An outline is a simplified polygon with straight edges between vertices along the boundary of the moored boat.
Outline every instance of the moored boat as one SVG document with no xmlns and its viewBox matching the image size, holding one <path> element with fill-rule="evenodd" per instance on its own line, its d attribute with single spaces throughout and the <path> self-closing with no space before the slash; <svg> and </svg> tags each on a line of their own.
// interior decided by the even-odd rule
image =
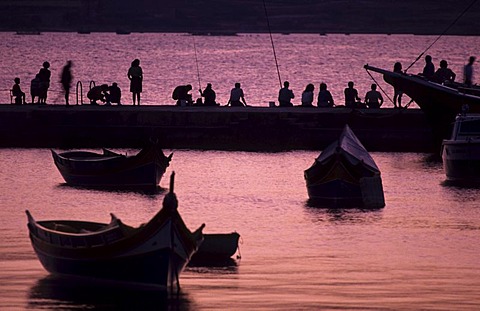
<svg viewBox="0 0 480 311">
<path fill-rule="evenodd" d="M 467 87 L 460 83 L 446 83 L 444 84 L 430 81 L 419 75 L 402 73 L 395 72 L 367 65 L 363 67 L 368 71 L 372 71 L 382 74 L 384 79 L 387 83 L 408 95 L 422 110 L 426 115 L 433 127 L 435 138 L 439 144 L 451 133 L 451 124 L 454 122 L 456 115 L 467 109 L 470 113 L 480 113 L 480 88 L 476 87 Z"/>
<path fill-rule="evenodd" d="M 204 261 L 209 260 L 224 260 L 230 258 L 235 254 L 238 249 L 238 244 L 240 236 L 237 232 L 233 232 L 229 233 L 224 233 L 206 234 L 208 233 L 203 234 L 204 239 L 200 247 L 191 260 L 200 260 Z"/>
<path fill-rule="evenodd" d="M 345 126 L 338 140 L 326 147 L 315 161 L 313 165 L 304 172 L 308 194 L 311 203 L 319 206 L 341 208 L 354 207 L 377 208 L 384 207 L 385 203 L 380 170 L 371 156 L 355 135 L 348 125 Z"/>
<path fill-rule="evenodd" d="M 165 196 L 162 209 L 148 222 L 136 228 L 124 224 L 112 214 L 110 223 L 99 223 L 86 221 L 64 220 L 36 221 L 27 209 L 29 235 L 33 248 L 44 268 L 52 274 L 70 275 L 146 285 L 164 288 L 178 284 L 178 279 L 180 274 L 198 248 L 203 238 L 202 233 L 203 225 L 193 233 L 186 226 L 177 210 L 178 204 L 176 197 L 173 191 L 173 172 L 172 175 L 170 192 Z"/>
<path fill-rule="evenodd" d="M 100 153 L 88 151 L 70 151 L 58 153 L 51 149 L 54 162 L 67 184 L 75 186 L 111 188 L 148 188 L 157 187 L 171 160 L 172 154 L 167 157 L 157 145 L 158 144 L 151 143 L 135 155 L 130 156 L 121 154 L 105 149 Z"/>
<path fill-rule="evenodd" d="M 442 145 L 442 157 L 443 165 L 447 180 L 456 183 L 480 183 L 480 114 L 463 114 L 457 116 L 450 139 L 443 140 Z"/>
</svg>

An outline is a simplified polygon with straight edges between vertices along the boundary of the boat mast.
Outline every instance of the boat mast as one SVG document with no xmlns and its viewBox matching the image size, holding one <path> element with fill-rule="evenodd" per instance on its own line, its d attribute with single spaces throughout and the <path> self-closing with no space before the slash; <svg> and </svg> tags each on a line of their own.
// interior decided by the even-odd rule
<svg viewBox="0 0 480 311">
<path fill-rule="evenodd" d="M 277 59 L 272 35 L 270 26 L 268 14 L 266 5 L 265 0 L 263 0 L 263 4 L 266 17 L 269 34 L 273 52 L 274 57 L 275 61 L 276 67 L 277 72 L 280 85 L 280 88 L 282 88 L 282 81 L 280 76 L 279 67 Z"/>
</svg>

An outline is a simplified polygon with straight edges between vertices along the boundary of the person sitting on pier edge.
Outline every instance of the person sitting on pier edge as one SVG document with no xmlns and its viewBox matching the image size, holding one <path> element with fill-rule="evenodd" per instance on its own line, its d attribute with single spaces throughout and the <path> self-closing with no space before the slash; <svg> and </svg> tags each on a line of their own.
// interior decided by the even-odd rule
<svg viewBox="0 0 480 311">
<path fill-rule="evenodd" d="M 394 108 L 397 108 L 397 102 L 398 104 L 398 108 L 402 108 L 401 103 L 401 101 L 403 93 L 400 89 L 394 87 L 394 91 L 393 100 Z M 394 70 L 393 70 L 395 73 L 402 74 L 402 66 L 400 62 L 396 62 L 394 65 Z"/>
<path fill-rule="evenodd" d="M 192 95 L 188 93 L 192 90 L 192 85 L 188 84 L 189 85 L 183 85 L 177 86 L 174 90 L 172 94 L 172 99 L 177 100 L 176 105 L 179 106 L 192 106 L 193 104 Z"/>
<path fill-rule="evenodd" d="M 366 93 L 365 98 L 365 103 L 368 108 L 380 108 L 384 101 L 382 96 L 381 93 L 376 90 L 377 86 L 376 84 L 372 84 L 371 86 L 371 90 Z"/>
<path fill-rule="evenodd" d="M 294 94 L 292 90 L 289 89 L 289 83 L 288 81 L 284 81 L 284 87 L 279 90 L 278 100 L 279 102 L 279 107 L 293 107 L 293 105 L 290 100 L 294 98 Z"/>
<path fill-rule="evenodd" d="M 119 105 L 121 105 L 121 90 L 118 86 L 118 84 L 114 82 L 111 86 L 108 87 L 108 93 L 107 100 L 107 104 L 116 103 Z"/>
<path fill-rule="evenodd" d="M 345 106 L 349 108 L 357 108 L 359 107 L 359 103 L 361 99 L 358 95 L 358 91 L 354 88 L 354 84 L 353 80 L 348 82 L 348 87 L 344 89 L 345 101 Z"/>
<path fill-rule="evenodd" d="M 430 55 L 426 55 L 425 58 L 425 65 L 423 69 L 423 71 L 420 75 L 424 77 L 428 80 L 431 80 L 433 77 L 435 73 L 435 67 L 432 61 L 432 57 Z"/>
<path fill-rule="evenodd" d="M 14 104 L 19 105 L 26 104 L 25 99 L 25 93 L 21 90 L 20 83 L 20 78 L 16 77 L 14 80 L 15 83 L 12 88 L 12 94 L 15 98 Z"/>
<path fill-rule="evenodd" d="M 37 103 L 39 103 L 40 97 L 39 98 L 40 94 L 41 82 L 39 76 L 39 74 L 36 74 L 35 78 L 31 80 L 30 89 L 30 93 L 32 100 L 32 105 L 35 101 L 35 97 L 37 97 Z"/>
<path fill-rule="evenodd" d="M 218 104 L 216 102 L 216 94 L 212 87 L 212 85 L 211 83 L 207 83 L 207 85 L 204 91 L 203 92 L 200 88 L 199 91 L 201 96 L 204 97 L 204 106 L 218 106 Z"/>
<path fill-rule="evenodd" d="M 238 106 L 247 106 L 246 102 L 244 98 L 244 93 L 240 83 L 236 82 L 238 83 L 235 83 L 235 87 L 231 90 L 231 92 L 229 100 L 227 104 L 227 106 L 229 105 L 233 107 Z"/>
<path fill-rule="evenodd" d="M 446 60 L 441 60 L 440 64 L 440 68 L 436 71 L 432 79 L 435 82 L 439 83 L 452 82 L 455 80 L 456 75 L 449 67 L 448 69 L 448 64 Z"/>
<path fill-rule="evenodd" d="M 89 90 L 87 94 L 87 98 L 90 99 L 91 104 L 93 105 L 97 105 L 97 100 L 99 100 L 103 102 L 106 102 L 106 98 L 108 95 L 108 86 L 107 84 L 103 84 L 99 86 L 94 86 L 93 88 Z"/>
<path fill-rule="evenodd" d="M 308 83 L 305 89 L 302 93 L 301 106 L 304 107 L 313 107 L 314 93 L 314 85 L 310 83 L 309 85 Z"/>
<path fill-rule="evenodd" d="M 317 106 L 320 107 L 333 107 L 334 105 L 334 101 L 330 91 L 327 90 L 327 84 L 325 83 L 321 83 L 320 86 L 320 90 L 318 95 Z"/>
</svg>

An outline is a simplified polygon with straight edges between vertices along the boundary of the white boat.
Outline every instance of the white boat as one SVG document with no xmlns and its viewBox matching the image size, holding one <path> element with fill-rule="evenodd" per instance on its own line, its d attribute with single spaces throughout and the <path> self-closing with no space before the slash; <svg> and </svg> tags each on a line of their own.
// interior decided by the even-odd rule
<svg viewBox="0 0 480 311">
<path fill-rule="evenodd" d="M 480 114 L 461 114 L 456 117 L 451 137 L 442 141 L 442 157 L 444 170 L 448 181 L 466 183 L 480 183 Z"/>
</svg>

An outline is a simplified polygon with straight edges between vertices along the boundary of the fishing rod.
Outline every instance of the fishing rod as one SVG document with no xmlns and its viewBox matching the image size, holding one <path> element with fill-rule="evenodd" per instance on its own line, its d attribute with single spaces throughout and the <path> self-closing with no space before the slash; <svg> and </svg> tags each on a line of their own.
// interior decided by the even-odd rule
<svg viewBox="0 0 480 311">
<path fill-rule="evenodd" d="M 425 54 L 441 37 L 445 35 L 450 28 L 470 9 L 478 0 L 473 0 L 462 12 L 443 32 L 420 54 L 415 60 L 412 64 L 409 65 L 405 71 L 405 73 Z"/>
<path fill-rule="evenodd" d="M 200 75 L 198 63 L 197 52 L 195 40 L 194 36 L 196 35 L 192 34 L 194 50 L 195 60 L 197 73 L 197 77 L 199 86 L 199 89 L 201 89 Z"/>
<path fill-rule="evenodd" d="M 270 26 L 268 14 L 266 5 L 265 0 L 263 0 L 263 4 L 266 17 L 269 34 L 273 52 L 274 57 L 275 61 L 276 67 L 277 72 L 280 85 L 280 88 L 282 88 L 282 81 L 280 76 L 279 67 L 278 63 L 275 49 L 272 35 Z"/>
</svg>

